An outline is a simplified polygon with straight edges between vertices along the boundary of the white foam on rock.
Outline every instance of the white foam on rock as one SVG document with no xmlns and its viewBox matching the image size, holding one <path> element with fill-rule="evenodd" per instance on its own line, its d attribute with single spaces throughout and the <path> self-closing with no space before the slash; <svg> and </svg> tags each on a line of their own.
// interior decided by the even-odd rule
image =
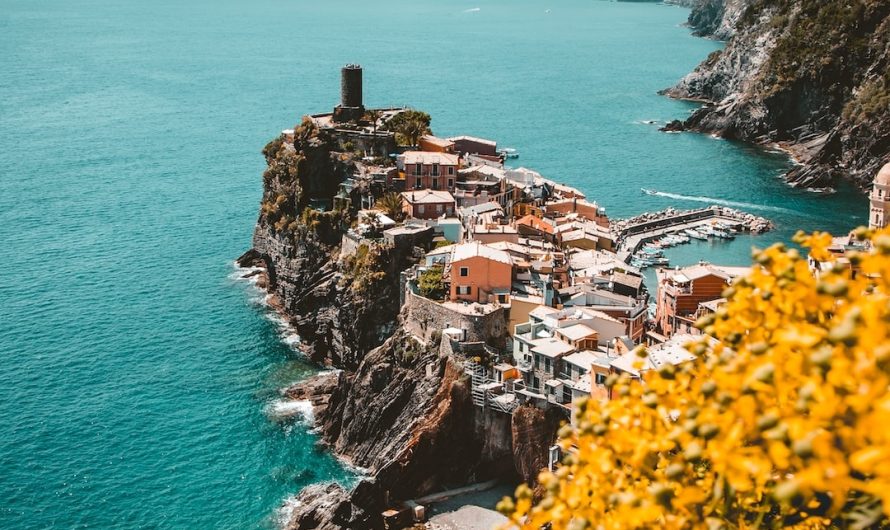
<svg viewBox="0 0 890 530">
<path fill-rule="evenodd" d="M 313 410 L 311 402 L 307 400 L 292 400 L 280 399 L 272 402 L 267 406 L 266 411 L 267 415 L 274 419 L 286 419 L 298 417 L 307 423 L 312 423 L 313 419 Z"/>
</svg>

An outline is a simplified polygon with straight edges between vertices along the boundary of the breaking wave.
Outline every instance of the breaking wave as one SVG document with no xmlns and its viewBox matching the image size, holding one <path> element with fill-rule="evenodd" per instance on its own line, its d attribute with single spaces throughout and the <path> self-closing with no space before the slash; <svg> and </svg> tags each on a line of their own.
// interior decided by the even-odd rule
<svg viewBox="0 0 890 530">
<path fill-rule="evenodd" d="M 307 423 L 311 424 L 313 420 L 313 414 L 311 401 L 305 400 L 291 400 L 282 399 L 273 401 L 266 406 L 266 414 L 271 418 L 275 420 L 285 420 L 297 417 Z"/>
</svg>

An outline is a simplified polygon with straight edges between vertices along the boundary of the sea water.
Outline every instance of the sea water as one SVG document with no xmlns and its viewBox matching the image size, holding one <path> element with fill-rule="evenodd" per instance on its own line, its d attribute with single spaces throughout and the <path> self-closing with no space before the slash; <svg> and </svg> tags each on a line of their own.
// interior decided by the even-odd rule
<svg viewBox="0 0 890 530">
<path fill-rule="evenodd" d="M 751 246 L 788 238 L 798 228 L 843 232 L 865 220 L 866 201 L 847 186 L 828 196 L 790 189 L 778 177 L 790 164 L 783 155 L 695 134 L 663 134 L 649 122 L 685 117 L 695 106 L 657 96 L 721 44 L 692 37 L 683 25 L 687 10 L 649 3 L 619 3 L 591 0 L 400 0 L 389 2 L 274 0 L 42 1 L 4 0 L 0 9 L 0 238 L 5 263 L 0 285 L 0 528 L 249 528 L 274 526 L 281 503 L 308 483 L 332 480 L 348 483 L 354 475 L 321 449 L 302 415 L 306 404 L 280 402 L 279 389 L 318 370 L 299 356 L 298 341 L 268 314 L 262 295 L 235 271 L 231 260 L 249 247 L 261 191 L 262 145 L 306 113 L 330 110 L 338 100 L 339 66 L 356 61 L 365 67 L 365 103 L 370 106 L 410 105 L 431 113 L 435 133 L 487 136 L 521 152 L 515 163 L 576 186 L 618 218 L 670 206 L 688 209 L 723 200 L 774 220 L 779 228 L 769 235 L 685 246 L 671 254 L 675 262 L 745 263 Z"/>
</svg>

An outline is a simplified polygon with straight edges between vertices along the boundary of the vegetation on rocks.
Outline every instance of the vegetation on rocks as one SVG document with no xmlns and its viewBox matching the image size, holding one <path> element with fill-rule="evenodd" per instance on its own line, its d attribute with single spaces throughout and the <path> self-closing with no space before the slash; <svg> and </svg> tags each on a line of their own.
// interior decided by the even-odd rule
<svg viewBox="0 0 890 530">
<path fill-rule="evenodd" d="M 729 301 L 716 313 L 696 324 L 715 340 L 702 339 L 686 346 L 698 356 L 697 361 L 645 373 L 642 382 L 612 375 L 608 381 L 615 399 L 605 402 L 590 400 L 578 404 L 574 427 L 562 427 L 560 444 L 568 455 L 556 473 L 542 472 L 543 498 L 536 503 L 529 487 L 519 487 L 516 500 L 506 499 L 499 506 L 519 527 L 537 529 L 548 523 L 553 529 L 618 528 L 833 528 L 852 529 L 885 528 L 890 524 L 890 345 L 890 229 L 875 233 L 861 228 L 859 235 L 872 241 L 872 250 L 848 254 L 857 272 L 839 263 L 815 279 L 800 252 L 777 245 L 755 254 L 756 268 L 724 293 Z M 797 237 L 816 260 L 832 262 L 827 233 Z"/>
<path fill-rule="evenodd" d="M 381 196 L 382 197 L 376 201 L 376 206 L 382 210 L 386 215 L 395 220 L 401 219 L 403 213 L 402 209 L 403 203 L 401 195 L 395 192 L 388 192 Z"/>
<path fill-rule="evenodd" d="M 667 94 L 678 97 L 702 100 L 712 103 L 695 112 L 684 124 L 684 129 L 718 134 L 725 137 L 758 143 L 781 142 L 791 147 L 801 164 L 791 169 L 785 177 L 792 185 L 816 188 L 835 186 L 837 177 L 849 177 L 865 190 L 890 154 L 890 83 L 887 78 L 890 67 L 890 3 L 886 0 L 702 0 L 690 17 L 690 25 L 705 34 L 716 34 L 729 39 L 725 48 L 713 54 Z"/>
<path fill-rule="evenodd" d="M 357 293 L 365 293 L 370 291 L 374 285 L 386 279 L 386 271 L 384 267 L 384 260 L 382 254 L 382 249 L 380 245 L 360 244 L 355 253 L 345 258 L 343 270 L 344 276 L 344 283 L 349 285 L 352 290 Z"/>
<path fill-rule="evenodd" d="M 849 74 L 867 64 L 872 52 L 872 37 L 879 26 L 890 13 L 890 4 L 885 0 L 856 0 L 843 2 L 819 0 L 757 0 L 749 8 L 742 20 L 743 25 L 767 9 L 772 15 L 770 25 L 783 30 L 769 60 L 764 78 L 768 88 L 773 91 L 779 91 L 794 82 L 803 81 L 849 90 L 857 79 Z"/>
<path fill-rule="evenodd" d="M 890 121 L 890 69 L 883 76 L 865 84 L 860 91 L 845 107 L 843 114 L 844 119 L 855 123 L 871 121 L 880 121 L 885 122 Z"/>
<path fill-rule="evenodd" d="M 445 294 L 445 286 L 443 278 L 443 274 L 444 270 L 442 266 L 437 265 L 429 268 L 420 274 L 418 280 L 418 288 L 421 295 L 427 298 L 438 300 L 442 299 Z"/>
<path fill-rule="evenodd" d="M 411 109 L 398 114 L 384 124 L 385 129 L 396 133 L 396 140 L 400 145 L 415 146 L 418 144 L 420 137 L 426 134 L 431 134 L 430 123 L 431 125 L 431 119 L 430 115 L 424 112 Z"/>
</svg>

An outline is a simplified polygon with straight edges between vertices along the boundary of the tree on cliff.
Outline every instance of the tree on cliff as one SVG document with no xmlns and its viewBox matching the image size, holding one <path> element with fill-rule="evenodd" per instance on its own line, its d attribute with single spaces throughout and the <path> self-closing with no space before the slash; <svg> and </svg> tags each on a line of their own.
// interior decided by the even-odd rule
<svg viewBox="0 0 890 530">
<path fill-rule="evenodd" d="M 604 402 L 589 400 L 577 404 L 574 426 L 562 427 L 560 444 L 568 455 L 555 473 L 541 473 L 543 499 L 536 503 L 528 486 L 518 487 L 516 500 L 504 499 L 499 507 L 518 526 L 535 530 L 548 523 L 555 529 L 681 528 L 710 529 L 763 528 L 887 528 L 890 524 L 890 268 L 890 229 L 875 233 L 861 229 L 857 234 L 872 241 L 870 250 L 847 252 L 853 267 L 838 263 L 815 279 L 800 252 L 777 245 L 755 255 L 757 267 L 725 292 L 728 302 L 717 312 L 696 324 L 714 340 L 702 339 L 687 345 L 698 360 L 675 367 L 670 365 L 645 373 L 642 382 L 612 375 L 607 382 L 615 399 Z M 832 262 L 829 234 L 797 237 L 818 261 Z"/>
<path fill-rule="evenodd" d="M 371 109 L 366 111 L 365 116 L 367 120 L 371 122 L 372 128 L 372 132 L 376 135 L 379 120 L 383 115 L 383 111 L 375 109 Z"/>
<path fill-rule="evenodd" d="M 396 140 L 400 145 L 416 146 L 421 136 L 427 134 L 431 134 L 430 124 L 432 119 L 428 113 L 410 109 L 401 112 L 386 122 L 384 126 L 385 129 L 396 133 Z"/>
<path fill-rule="evenodd" d="M 386 215 L 395 220 L 399 220 L 403 213 L 402 208 L 403 204 L 401 195 L 395 192 L 390 192 L 385 194 L 376 202 L 376 206 L 382 210 Z"/>
<path fill-rule="evenodd" d="M 439 266 L 434 266 L 419 274 L 418 287 L 421 295 L 427 298 L 438 300 L 443 298 L 445 293 L 445 287 L 443 277 L 443 267 Z"/>
</svg>

